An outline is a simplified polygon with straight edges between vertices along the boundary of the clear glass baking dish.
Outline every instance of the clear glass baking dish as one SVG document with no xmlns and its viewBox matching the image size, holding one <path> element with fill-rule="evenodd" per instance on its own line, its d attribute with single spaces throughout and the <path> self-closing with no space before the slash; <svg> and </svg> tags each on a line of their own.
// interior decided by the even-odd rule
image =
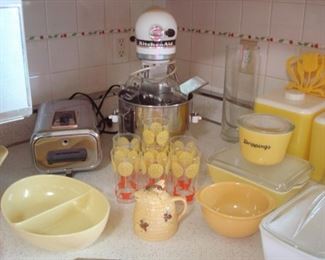
<svg viewBox="0 0 325 260">
<path fill-rule="evenodd" d="M 279 208 L 263 219 L 260 225 L 265 259 L 325 259 L 325 185 L 316 185 L 310 187 L 286 204 Z"/>
<path fill-rule="evenodd" d="M 307 183 L 310 178 L 310 172 L 312 171 L 312 167 L 309 162 L 300 158 L 290 155 L 286 155 L 283 161 L 279 164 L 268 166 L 252 164 L 243 158 L 238 145 L 232 145 L 217 152 L 208 159 L 208 172 L 214 182 L 229 181 L 236 181 L 253 184 L 253 185 L 263 189 L 275 198 L 277 206 L 282 204 L 291 198 Z"/>
</svg>

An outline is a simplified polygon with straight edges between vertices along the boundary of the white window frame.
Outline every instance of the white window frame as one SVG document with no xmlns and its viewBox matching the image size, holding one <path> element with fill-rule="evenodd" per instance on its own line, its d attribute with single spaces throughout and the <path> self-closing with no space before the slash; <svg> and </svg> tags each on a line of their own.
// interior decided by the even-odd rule
<svg viewBox="0 0 325 260">
<path fill-rule="evenodd" d="M 31 92 L 29 75 L 27 58 L 25 37 L 23 17 L 22 8 L 22 0 L 0 0 L 0 9 L 6 8 L 11 9 L 13 8 L 17 10 L 19 18 L 20 38 L 22 61 L 23 59 L 23 68 L 20 68 L 20 71 L 23 71 L 24 77 L 24 87 L 22 83 L 18 88 L 16 92 L 23 95 L 24 104 L 15 106 L 16 107 L 12 109 L 4 108 L 6 106 L 0 104 L 0 124 L 4 123 L 18 120 L 28 116 L 32 114 L 32 107 Z M 6 88 L 11 88 L 14 86 L 9 86 L 5 85 L 5 80 L 1 81 L 1 77 L 5 77 L 6 73 L 9 73 L 4 68 L 0 68 L 0 99 L 10 99 L 10 101 L 19 103 L 17 95 L 10 94 L 14 91 L 6 91 Z M 6 35 L 1 35 L 0 31 L 0 48 L 5 48 L 6 45 L 4 41 L 6 40 Z"/>
</svg>

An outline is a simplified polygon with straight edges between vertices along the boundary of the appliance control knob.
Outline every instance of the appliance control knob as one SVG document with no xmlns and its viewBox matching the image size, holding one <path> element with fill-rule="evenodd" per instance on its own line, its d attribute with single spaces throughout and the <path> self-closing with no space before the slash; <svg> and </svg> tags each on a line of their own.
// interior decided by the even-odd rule
<svg viewBox="0 0 325 260">
<path fill-rule="evenodd" d="M 135 36 L 132 36 L 129 38 L 131 42 L 135 42 L 136 38 Z"/>
<path fill-rule="evenodd" d="M 169 30 L 165 31 L 165 35 L 169 37 L 174 37 L 175 35 L 175 30 L 173 29 L 167 29 Z"/>
</svg>

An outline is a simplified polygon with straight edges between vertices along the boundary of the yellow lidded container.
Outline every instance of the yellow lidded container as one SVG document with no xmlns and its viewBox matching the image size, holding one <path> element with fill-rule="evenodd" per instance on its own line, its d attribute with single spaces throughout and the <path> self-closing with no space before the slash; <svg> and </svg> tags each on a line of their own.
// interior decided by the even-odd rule
<svg viewBox="0 0 325 260">
<path fill-rule="evenodd" d="M 267 166 L 254 164 L 248 161 L 242 156 L 238 144 L 222 149 L 210 157 L 207 164 L 208 172 L 214 182 L 235 181 L 235 182 L 248 183 L 265 191 L 275 199 L 276 208 L 281 205 L 298 193 L 309 180 L 312 167 L 309 162 L 295 156 L 287 155 L 279 164 Z"/>
<path fill-rule="evenodd" d="M 263 113 L 276 115 L 291 121 L 295 126 L 287 151 L 288 153 L 305 159 L 309 159 L 310 142 L 312 122 L 315 117 L 320 113 L 325 110 L 325 99 L 323 98 L 305 94 L 295 90 L 275 90 L 277 91 L 269 92 L 256 98 L 255 102 L 254 111 L 257 113 Z"/>
<path fill-rule="evenodd" d="M 241 116 L 238 121 L 239 127 L 239 133 L 240 149 L 242 154 L 245 159 L 253 163 L 261 165 L 273 165 L 282 161 L 285 156 L 294 126 L 291 122 L 280 117 L 266 114 L 257 114 L 253 113 Z"/>
<path fill-rule="evenodd" d="M 311 145 L 310 150 L 310 159 L 309 157 L 310 162 L 314 168 L 314 169 L 311 176 L 315 181 L 325 184 L 325 112 L 315 118 L 312 125 Z"/>
</svg>

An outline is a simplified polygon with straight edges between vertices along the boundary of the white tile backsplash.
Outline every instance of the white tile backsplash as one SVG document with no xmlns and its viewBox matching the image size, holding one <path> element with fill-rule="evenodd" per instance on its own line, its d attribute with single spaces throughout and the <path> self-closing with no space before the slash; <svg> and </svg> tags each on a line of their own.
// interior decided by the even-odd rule
<svg viewBox="0 0 325 260">
<path fill-rule="evenodd" d="M 23 10 L 25 29 L 25 33 L 27 37 L 35 35 L 47 35 L 46 19 L 45 2 L 43 1 L 24 1 L 23 4 Z"/>
<path fill-rule="evenodd" d="M 70 70 L 79 68 L 79 62 L 78 43 L 78 39 L 76 38 L 70 38 L 68 39 L 52 39 L 48 41 L 50 62 L 50 68 L 51 72 L 58 72 Z"/>
<path fill-rule="evenodd" d="M 192 5 L 193 5 L 193 27 L 199 29 L 213 30 L 215 26 L 215 6 L 216 2 L 214 1 L 194 1 Z"/>
<path fill-rule="evenodd" d="M 265 42 L 260 42 L 258 43 L 259 53 L 259 74 L 262 75 L 266 75 L 267 71 L 266 70 L 268 57 L 269 49 L 269 43 Z"/>
<path fill-rule="evenodd" d="M 105 35 L 97 35 L 93 36 L 88 36 L 82 37 L 78 39 L 79 47 L 79 58 L 80 68 L 94 67 L 95 66 L 106 65 L 106 53 L 107 49 L 105 45 L 106 43 L 105 39 Z"/>
<path fill-rule="evenodd" d="M 224 84 L 225 70 L 224 68 L 216 67 L 212 67 L 212 79 L 210 84 L 212 85 L 212 90 L 218 93 L 223 93 L 224 88 Z"/>
<path fill-rule="evenodd" d="M 27 50 L 29 67 L 29 71 L 30 75 L 48 74 L 49 70 L 49 63 L 48 46 L 48 42 L 46 41 L 33 41 L 27 43 Z"/>
<path fill-rule="evenodd" d="M 129 47 L 128 56 L 129 62 L 139 61 L 139 60 L 136 55 L 136 43 L 134 42 L 129 42 Z M 132 32 L 128 35 L 129 37 L 134 36 L 134 33 Z"/>
<path fill-rule="evenodd" d="M 194 33 L 193 32 L 192 37 L 191 59 L 191 60 L 195 62 L 211 65 L 214 63 L 214 55 L 213 57 L 214 51 L 214 36 L 209 34 L 198 34 Z"/>
<path fill-rule="evenodd" d="M 304 13 L 304 4 L 288 3 L 274 3 L 272 8 L 271 27 L 270 33 L 273 37 L 280 38 L 285 38 L 294 40 L 298 40 L 301 38 L 303 21 Z"/>
<path fill-rule="evenodd" d="M 239 40 L 236 38 L 229 38 L 221 36 L 215 36 L 214 55 L 214 65 L 217 66 L 225 68 L 226 50 L 226 46 L 229 45 L 234 45 L 239 44 Z"/>
<path fill-rule="evenodd" d="M 324 29 L 325 21 L 325 5 L 311 4 L 307 4 L 306 7 L 305 12 L 305 16 L 303 28 L 303 40 L 306 41 L 316 42 L 320 42 L 324 43 L 325 41 L 325 33 Z"/>
<path fill-rule="evenodd" d="M 182 82 L 190 78 L 190 71 L 191 63 L 188 61 L 186 61 L 179 59 L 176 62 L 177 69 L 177 73 L 179 81 Z"/>
<path fill-rule="evenodd" d="M 105 27 L 105 1 L 103 0 L 77 0 L 77 7 L 78 27 L 78 31 L 81 32 L 97 30 L 103 30 Z"/>
<path fill-rule="evenodd" d="M 52 93 L 50 83 L 50 76 L 46 74 L 44 75 L 39 75 L 31 76 L 30 79 L 30 83 L 32 95 L 32 101 L 34 105 L 38 105 L 42 103 L 52 99 Z"/>
<path fill-rule="evenodd" d="M 152 1 L 148 0 L 130 0 L 130 10 L 131 26 L 134 27 L 137 19 L 142 13 L 144 11 L 152 5 Z"/>
<path fill-rule="evenodd" d="M 176 20 L 178 26 L 180 27 L 191 28 L 193 27 L 192 10 L 192 1 L 186 0 L 167 0 L 166 7 L 169 12 L 173 15 Z"/>
<path fill-rule="evenodd" d="M 293 56 L 298 55 L 299 55 L 299 49 L 297 48 L 293 48 L 292 46 L 274 43 L 275 44 L 270 44 L 269 48 L 266 72 L 266 75 L 272 77 L 284 80 L 287 80 L 288 78 L 286 71 L 286 63 L 287 59 Z"/>
<path fill-rule="evenodd" d="M 179 46 L 179 48 L 176 47 L 176 58 L 182 59 L 185 60 L 190 60 L 191 58 L 191 43 L 192 33 L 188 32 L 179 32 L 177 36 L 177 46 Z"/>
<path fill-rule="evenodd" d="M 267 1 L 243 1 L 242 13 L 241 32 L 245 34 L 250 34 L 260 36 L 265 36 L 269 34 L 269 23 L 271 11 L 271 2 Z"/>
<path fill-rule="evenodd" d="M 285 88 L 288 83 L 288 81 L 286 80 L 269 77 L 267 77 L 266 76 L 265 81 L 264 93 L 272 92 L 273 91 L 280 90 L 284 88 Z"/>
<path fill-rule="evenodd" d="M 209 82 L 209 85 L 204 87 L 205 89 L 209 89 L 209 91 L 212 87 L 211 85 L 213 77 L 213 68 L 214 67 L 203 64 L 197 63 L 192 62 L 190 68 L 191 75 L 196 75 L 204 79 Z"/>
<path fill-rule="evenodd" d="M 70 97 L 73 93 L 78 92 L 80 91 L 79 70 L 72 70 L 70 71 L 66 71 L 58 73 L 55 73 L 51 74 L 50 78 L 50 82 L 52 91 L 52 95 L 54 100 L 59 99 L 66 99 Z"/>
<path fill-rule="evenodd" d="M 77 19 L 76 4 L 76 0 L 56 0 L 54 1 L 46 1 L 47 26 L 48 32 L 49 34 L 53 34 L 71 32 L 77 32 Z"/>
<path fill-rule="evenodd" d="M 107 66 L 107 81 L 108 85 L 117 84 L 124 84 L 128 78 L 128 77 L 130 73 L 129 69 L 129 64 L 127 63 L 120 63 L 118 64 L 112 64 Z"/>
<path fill-rule="evenodd" d="M 80 71 L 80 76 L 79 81 L 80 79 L 79 86 L 79 91 L 80 91 L 84 93 L 92 93 L 105 90 L 107 89 L 106 81 L 107 83 L 106 76 L 106 66 L 99 66 L 97 67 L 93 67 L 82 69 Z"/>
<path fill-rule="evenodd" d="M 215 30 L 219 32 L 232 32 L 237 33 L 240 31 L 241 13 L 242 15 L 241 9 L 242 11 L 242 1 L 234 0 L 236 1 L 229 0 L 225 0 L 223 1 L 216 1 L 216 5 L 215 26 Z"/>
<path fill-rule="evenodd" d="M 130 1 L 128 0 L 105 0 L 106 29 L 127 28 L 131 27 L 130 6 Z"/>
</svg>

